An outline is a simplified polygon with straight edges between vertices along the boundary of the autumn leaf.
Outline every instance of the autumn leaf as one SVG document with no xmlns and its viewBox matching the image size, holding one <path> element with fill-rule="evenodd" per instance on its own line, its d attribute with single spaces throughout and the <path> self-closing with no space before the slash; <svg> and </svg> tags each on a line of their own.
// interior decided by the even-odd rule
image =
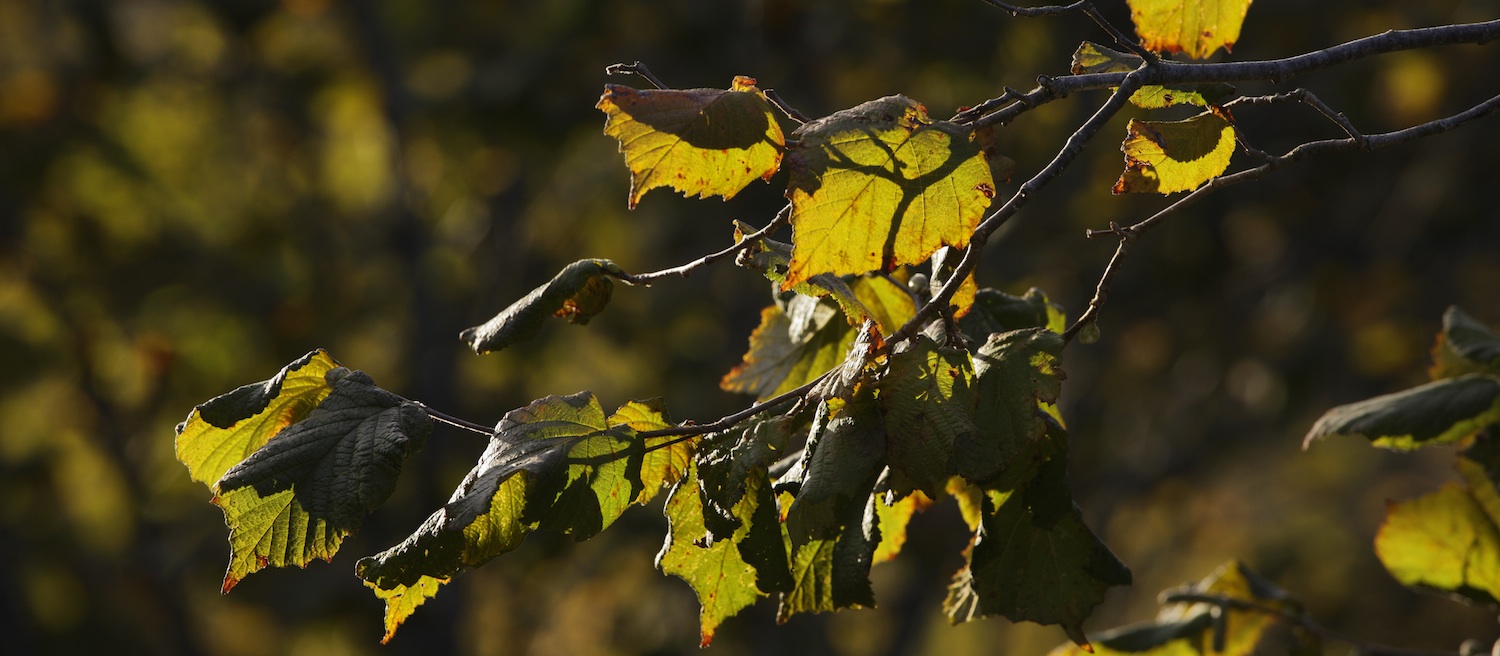
<svg viewBox="0 0 1500 656">
<path fill-rule="evenodd" d="M 779 169 L 785 139 L 766 98 L 755 86 L 755 79 L 741 76 L 734 79 L 731 89 L 643 90 L 608 84 L 596 107 L 608 115 L 604 133 L 618 140 L 632 179 L 628 205 L 633 209 L 648 190 L 666 185 L 687 195 L 732 197 L 757 178 L 768 179 Z"/>
<path fill-rule="evenodd" d="M 760 325 L 751 333 L 750 346 L 741 363 L 723 377 L 719 386 L 726 391 L 753 394 L 764 400 L 797 388 L 843 362 L 846 355 L 856 336 L 855 330 L 842 320 L 831 320 L 838 312 L 802 322 L 812 329 L 794 330 L 793 319 L 776 304 L 762 310 Z"/>
<path fill-rule="evenodd" d="M 858 274 L 876 270 L 888 271 L 902 264 L 919 264 L 944 245 L 964 247 L 995 193 L 990 168 L 977 140 L 968 128 L 942 121 L 931 121 L 922 105 L 904 96 L 888 96 L 806 124 L 793 133 L 798 145 L 789 152 L 789 197 L 792 203 L 793 255 L 782 289 L 790 289 L 819 273 Z"/>
<path fill-rule="evenodd" d="M 1491 606 L 1500 605 L 1500 530 L 1472 495 L 1457 485 L 1449 484 L 1438 491 L 1409 501 L 1388 503 L 1386 518 L 1374 540 L 1377 556 L 1394 577 L 1403 584 L 1423 587 L 1459 595 L 1471 601 Z"/>
<path fill-rule="evenodd" d="M 1221 47 L 1231 51 L 1237 40 L 1251 0 L 1128 0 L 1137 32 L 1145 49 L 1161 52 L 1180 52 L 1197 59 L 1205 59 Z"/>
<path fill-rule="evenodd" d="M 881 406 L 887 429 L 887 458 L 901 492 L 912 486 L 935 497 L 945 489 L 948 479 L 961 469 L 960 461 L 969 457 L 968 452 L 955 446 L 958 441 L 974 441 L 979 428 L 975 424 L 975 383 L 974 364 L 967 350 L 942 347 L 926 336 L 918 336 L 908 348 L 891 356 L 889 371 L 879 382 Z"/>
<path fill-rule="evenodd" d="M 571 263 L 547 283 L 535 289 L 482 325 L 464 330 L 459 337 L 478 354 L 492 352 L 531 338 L 537 334 L 548 317 L 562 317 L 575 324 L 586 324 L 595 315 L 602 311 L 609 301 L 613 290 L 612 276 L 622 276 L 626 273 L 609 260 L 589 259 Z"/>
<path fill-rule="evenodd" d="M 1125 169 L 1113 189 L 1113 194 L 1158 192 L 1164 195 L 1194 189 L 1225 172 L 1236 147 L 1235 129 L 1225 117 L 1215 112 L 1206 112 L 1190 119 L 1172 122 L 1143 121 L 1132 119 L 1127 126 L 1127 137 L 1120 148 L 1125 154 Z"/>
<path fill-rule="evenodd" d="M 981 344 L 992 334 L 1027 328 L 1045 328 L 1053 332 L 1062 333 L 1066 327 L 1066 318 L 1061 308 L 1049 301 L 1045 294 L 1034 287 L 1021 296 L 1015 296 L 994 289 L 986 288 L 976 291 L 972 311 L 959 320 L 959 327 L 963 332 Z"/>
</svg>

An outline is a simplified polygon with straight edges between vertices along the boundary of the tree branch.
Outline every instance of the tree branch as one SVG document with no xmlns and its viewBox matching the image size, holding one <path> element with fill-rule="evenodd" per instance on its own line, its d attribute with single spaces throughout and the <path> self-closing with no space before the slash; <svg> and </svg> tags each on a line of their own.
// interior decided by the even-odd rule
<svg viewBox="0 0 1500 656">
<path fill-rule="evenodd" d="M 647 438 L 677 435 L 701 435 L 725 430 L 755 415 L 793 400 L 800 400 L 818 384 L 842 366 L 842 362 L 828 371 L 799 387 L 767 400 L 752 405 L 743 410 L 726 416 L 709 424 L 694 424 L 688 423 L 670 428 L 639 432 L 638 437 Z"/>
<path fill-rule="evenodd" d="M 1121 31 L 1103 17 L 1092 3 L 1087 0 L 1080 0 L 1067 5 L 1056 5 L 1033 7 L 1019 7 L 995 0 L 983 0 L 989 4 L 999 8 L 1015 17 L 1037 17 L 1061 15 L 1069 13 L 1081 13 L 1087 16 L 1110 35 L 1119 44 L 1142 58 L 1148 63 L 1153 64 L 1160 60 L 1158 56 Z"/>
<path fill-rule="evenodd" d="M 1257 612 L 1278 617 L 1296 625 L 1324 640 L 1330 640 L 1347 644 L 1355 647 L 1355 653 L 1367 656 L 1459 656 L 1457 651 L 1439 651 L 1404 648 L 1366 642 L 1343 634 L 1323 626 L 1305 615 L 1247 600 L 1217 595 L 1188 592 L 1168 591 L 1162 595 L 1162 603 L 1207 603 L 1223 608 Z"/>
</svg>

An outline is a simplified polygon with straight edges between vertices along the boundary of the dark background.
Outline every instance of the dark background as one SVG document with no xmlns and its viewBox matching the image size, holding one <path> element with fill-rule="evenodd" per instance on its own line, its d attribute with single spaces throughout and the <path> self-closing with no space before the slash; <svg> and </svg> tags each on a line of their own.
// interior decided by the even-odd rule
<svg viewBox="0 0 1500 656">
<path fill-rule="evenodd" d="M 717 390 L 718 377 L 736 363 L 768 294 L 765 279 L 727 264 L 647 289 L 618 287 L 611 308 L 584 329 L 555 322 L 531 343 L 475 358 L 455 338 L 579 257 L 608 257 L 635 273 L 672 266 L 729 244 L 732 218 L 762 225 L 782 205 L 780 177 L 726 202 L 689 200 L 660 189 L 627 211 L 628 173 L 594 106 L 605 81 L 605 65 L 642 59 L 673 87 L 727 87 L 734 74 L 752 75 L 812 117 L 895 92 L 921 100 L 937 116 L 1065 70 L 1079 40 L 1108 38 L 1084 18 L 1012 19 L 977 0 L 497 1 L 0 0 L 0 628 L 6 653 L 295 654 L 387 653 L 560 654 L 694 653 L 698 610 L 691 589 L 651 567 L 665 527 L 657 508 L 635 509 L 604 535 L 580 545 L 548 533 L 448 586 L 381 649 L 381 605 L 352 574 L 354 560 L 398 542 L 447 496 L 484 446 L 474 435 L 440 426 L 407 470 L 395 495 L 328 564 L 261 573 L 218 595 L 228 545 L 220 513 L 172 456 L 173 427 L 198 402 L 258 379 L 320 345 L 390 390 L 485 424 L 539 396 L 593 390 L 607 406 L 661 394 L 678 419 L 714 419 L 750 401 Z M 1140 241 L 1122 267 L 1095 344 L 1068 348 L 1063 408 L 1073 432 L 1072 480 L 1088 520 L 1136 574 L 1135 587 L 1114 590 L 1088 626 L 1092 631 L 1153 616 L 1157 591 L 1198 578 L 1237 557 L 1300 597 L 1317 619 L 1367 640 L 1438 649 L 1500 634 L 1492 613 L 1401 588 L 1379 567 L 1370 545 L 1386 500 L 1413 497 L 1453 479 L 1451 449 L 1401 456 L 1338 440 L 1302 453 L 1299 438 L 1325 408 L 1422 382 L 1432 337 L 1449 303 L 1500 326 L 1500 208 L 1494 203 L 1500 117 L 1389 151 L 1319 158 L 1214 196 Z M 723 626 L 714 653 L 1042 653 L 1065 639 L 1059 629 L 989 620 L 949 629 L 938 607 L 965 540 L 952 507 L 919 517 L 905 554 L 873 572 L 880 608 L 774 624 L 769 600 Z M 1085 306 L 1114 242 L 1084 239 L 1084 229 L 1140 220 L 1169 202 L 1161 197 L 1112 198 L 1124 114 L 986 250 L 979 281 L 1015 293 L 1039 285 L 1075 317 Z M 1500 46 L 1390 54 L 1298 80 L 1369 133 L 1390 130 L 1459 111 L 1500 91 Z M 1233 59 L 1288 56 L 1391 29 L 1495 18 L 1487 2 L 1259 1 L 1251 9 Z M 999 132 L 999 148 L 1029 177 L 1105 96 L 1097 91 L 1048 105 Z M 1244 136 L 1272 153 L 1339 131 L 1307 108 L 1289 106 L 1238 111 Z M 1108 2 L 1104 13 L 1128 27 L 1124 3 Z M 1293 88 L 1246 83 L 1247 94 Z"/>
</svg>

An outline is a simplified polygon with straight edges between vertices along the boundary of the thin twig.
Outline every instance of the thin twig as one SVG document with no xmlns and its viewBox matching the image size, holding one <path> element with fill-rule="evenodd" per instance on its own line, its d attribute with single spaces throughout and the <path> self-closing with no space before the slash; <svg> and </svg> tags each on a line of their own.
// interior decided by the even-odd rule
<svg viewBox="0 0 1500 656">
<path fill-rule="evenodd" d="M 811 119 L 795 108 L 791 106 L 779 96 L 774 89 L 764 89 L 762 93 L 786 115 L 792 120 L 800 124 L 804 124 L 810 121 Z"/>
<path fill-rule="evenodd" d="M 786 223 L 790 216 L 791 206 L 787 204 L 764 228 L 744 236 L 736 243 L 722 250 L 699 258 L 686 264 L 671 268 L 643 274 L 611 274 L 630 285 L 650 286 L 653 280 L 672 275 L 688 277 L 697 269 L 738 253 L 754 244 L 761 238 L 771 233 Z"/>
<path fill-rule="evenodd" d="M 1317 155 L 1332 153 L 1374 149 L 1397 145 L 1446 132 L 1500 110 L 1500 94 L 1462 112 L 1397 131 L 1372 135 L 1316 141 L 1304 143 L 1279 156 L 1271 156 L 1264 164 L 1228 175 L 1217 177 L 1153 215 L 1133 225 L 1118 229 L 1117 234 L 1127 235 L 1132 239 L 1140 236 L 1218 189 L 1258 179 L 1285 165 Z M 1118 250 L 1102 274 L 1097 289 L 1107 290 L 1118 270 L 1117 261 L 1123 254 L 1123 250 Z M 1091 301 L 1089 309 L 1068 331 L 1076 333 L 1075 328 L 1081 328 L 1085 316 L 1091 321 L 1096 319 L 1104 301 L 1096 292 L 1095 301 Z M 1122 248 L 1127 237 L 1122 236 Z"/>
<path fill-rule="evenodd" d="M 463 429 L 488 436 L 494 435 L 494 431 L 492 428 L 438 411 L 426 406 L 425 404 L 418 403 L 423 409 L 432 419 Z"/>
<path fill-rule="evenodd" d="M 641 432 L 636 435 L 641 438 L 648 438 L 675 435 L 699 435 L 721 431 L 755 415 L 793 400 L 800 400 L 819 383 L 839 369 L 843 365 L 840 363 L 816 378 L 799 387 L 767 400 L 752 405 L 740 411 L 708 424 L 686 424 L 670 428 Z"/>
<path fill-rule="evenodd" d="M 613 64 L 607 67 L 605 71 L 607 75 L 626 74 L 635 74 L 641 76 L 658 89 L 669 89 L 669 87 L 660 81 L 641 60 L 630 64 L 620 63 Z"/>
<path fill-rule="evenodd" d="M 1083 13 L 1108 33 L 1120 45 L 1140 56 L 1147 62 L 1153 64 L 1159 60 L 1158 56 L 1124 33 L 1103 17 L 1091 1 L 1082 0 L 1066 5 L 1056 5 L 1033 7 L 1019 7 L 995 0 L 983 0 L 989 4 L 1005 11 L 1014 17 L 1036 17 L 1060 15 L 1070 13 Z"/>
<path fill-rule="evenodd" d="M 1330 640 L 1354 646 L 1356 653 L 1368 656 L 1457 656 L 1458 652 L 1450 651 L 1403 648 L 1368 642 L 1348 636 L 1323 626 L 1304 614 L 1262 604 L 1249 600 L 1192 592 L 1168 592 L 1162 596 L 1162 603 L 1207 603 L 1223 608 L 1258 612 L 1279 617 L 1302 628 L 1324 640 Z"/>
<path fill-rule="evenodd" d="M 1099 312 L 1107 299 L 1113 277 L 1113 272 L 1128 250 L 1135 235 L 1131 229 L 1122 227 L 1112 222 L 1108 230 L 1098 231 L 1089 231 L 1085 234 L 1090 238 L 1098 234 L 1115 234 L 1119 238 L 1117 247 L 1096 287 L 1095 293 L 1084 313 L 1062 333 L 1062 339 L 1065 347 L 1084 328 L 1096 321 Z"/>
<path fill-rule="evenodd" d="M 998 109 L 1008 103 L 1013 102 L 1025 103 L 1027 95 L 1006 85 L 1001 96 L 983 101 L 977 105 L 958 112 L 950 121 L 957 123 L 968 123 Z"/>
<path fill-rule="evenodd" d="M 1360 131 L 1356 129 L 1346 115 L 1334 110 L 1310 91 L 1304 88 L 1299 88 L 1286 93 L 1260 96 L 1249 96 L 1237 98 L 1225 104 L 1225 108 L 1233 108 L 1240 105 L 1272 104 L 1282 102 L 1296 102 L 1310 106 L 1341 128 L 1350 137 L 1365 143 L 1367 139 Z"/>
</svg>

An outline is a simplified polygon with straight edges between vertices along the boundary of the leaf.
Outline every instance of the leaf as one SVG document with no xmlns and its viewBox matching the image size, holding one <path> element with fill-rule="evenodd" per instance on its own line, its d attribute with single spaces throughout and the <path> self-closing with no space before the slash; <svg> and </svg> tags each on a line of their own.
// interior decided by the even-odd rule
<svg viewBox="0 0 1500 656">
<path fill-rule="evenodd" d="M 790 589 L 789 566 L 775 504 L 765 472 L 762 468 L 743 479 L 740 498 L 733 504 L 732 513 L 742 519 L 733 533 L 706 545 L 699 540 L 705 531 L 703 508 L 696 478 L 691 471 L 668 496 L 665 512 L 671 528 L 655 563 L 664 573 L 682 578 L 694 589 L 700 602 L 701 646 L 708 647 L 719 625 L 770 592 Z"/>
<path fill-rule="evenodd" d="M 860 522 L 858 514 L 864 507 L 885 464 L 887 437 L 873 391 L 866 387 L 839 410 L 830 413 L 826 404 L 821 405 L 800 464 L 800 488 L 786 515 L 785 523 L 792 545 L 799 548 L 810 541 L 838 539 L 846 521 Z"/>
<path fill-rule="evenodd" d="M 1453 594 L 1464 599 L 1489 606 L 1500 605 L 1500 530 L 1470 494 L 1457 485 L 1449 484 L 1434 493 L 1408 501 L 1388 503 L 1386 518 L 1376 537 L 1375 548 L 1378 557 L 1392 575 L 1404 585 L 1419 586 Z"/>
<path fill-rule="evenodd" d="M 252 454 L 286 427 L 304 419 L 333 389 L 324 376 L 339 365 L 323 349 L 317 349 L 289 364 L 270 380 L 244 386 L 197 406 L 176 429 L 175 456 L 188 468 L 191 478 L 212 489 L 225 472 Z"/>
<path fill-rule="evenodd" d="M 1052 430 L 1043 405 L 1055 402 L 1060 394 L 1063 375 L 1057 364 L 1063 344 L 1059 334 L 1040 328 L 1030 328 L 991 335 L 974 357 L 976 412 L 974 423 L 980 430 L 959 437 L 955 442 L 957 473 L 972 482 L 994 490 L 1009 490 L 1027 481 L 1042 464 L 1067 448 L 1060 438 L 1061 430 Z"/>
<path fill-rule="evenodd" d="M 1470 374 L 1459 377 L 1442 379 L 1410 389 L 1329 409 L 1313 426 L 1304 439 L 1303 448 L 1307 448 L 1316 440 L 1333 436 L 1357 436 L 1370 440 L 1374 446 L 1395 450 L 1409 451 L 1429 445 L 1454 443 L 1500 420 L 1500 379 L 1479 374 Z"/>
<path fill-rule="evenodd" d="M 1147 109 L 1157 109 L 1183 104 L 1205 107 L 1221 104 L 1236 91 L 1234 87 L 1224 83 L 1165 85 L 1147 85 L 1136 91 L 1129 100 L 1136 106 Z M 1130 53 L 1120 52 L 1085 40 L 1073 54 L 1071 72 L 1076 75 L 1083 74 L 1126 72 L 1134 71 L 1144 62 L 1140 57 Z"/>
<path fill-rule="evenodd" d="M 367 375 L 339 367 L 325 374 L 331 389 L 325 399 L 299 422 L 291 425 L 229 471 L 212 487 L 218 492 L 214 502 L 222 508 L 230 530 L 231 560 L 221 589 L 226 593 L 246 576 L 269 566 L 305 565 L 315 558 L 332 559 L 344 537 L 357 530 L 364 516 L 389 498 L 406 457 L 419 448 L 431 429 L 431 420 L 422 407 L 376 387 Z"/>
<path fill-rule="evenodd" d="M 1128 0 L 1137 32 L 1144 47 L 1157 52 L 1182 52 L 1193 58 L 1202 59 L 1210 57 L 1220 46 L 1231 51 L 1237 40 L 1251 0 Z"/>
<path fill-rule="evenodd" d="M 905 286 L 885 276 L 870 275 L 855 278 L 850 285 L 856 296 L 869 311 L 867 318 L 875 320 L 882 334 L 893 334 L 917 313 L 915 300 Z"/>
<path fill-rule="evenodd" d="M 851 325 L 858 325 L 867 320 L 875 320 L 884 333 L 892 333 L 917 312 L 915 301 L 905 287 L 883 276 L 860 276 L 847 283 L 843 278 L 830 274 L 818 274 L 794 286 L 789 290 L 810 297 L 820 298 L 828 297 L 835 301 Z M 762 238 L 743 251 L 737 263 L 747 268 L 760 271 L 770 280 L 777 283 L 785 282 L 790 263 L 791 246 L 778 241 Z M 737 240 L 742 234 L 742 228 L 737 228 Z"/>
<path fill-rule="evenodd" d="M 656 429 L 669 425 L 658 402 L 629 402 L 608 419 L 593 394 L 582 392 L 568 396 L 548 396 L 504 415 L 483 454 L 444 506 L 401 544 L 358 562 L 355 572 L 387 602 L 387 637 L 425 597 L 413 599 L 403 595 L 413 588 L 433 590 L 430 579 L 445 580 L 515 548 L 535 528 L 549 528 L 585 539 L 608 527 L 631 503 L 647 504 L 662 486 L 675 484 L 688 468 L 696 436 L 674 436 L 645 439 L 637 437 L 637 427 Z M 401 606 L 389 605 L 399 592 Z"/>
<path fill-rule="evenodd" d="M 944 247 L 935 253 L 931 260 L 933 274 L 930 278 L 930 292 L 934 297 L 942 291 L 944 281 L 948 280 L 962 259 L 963 251 L 950 247 Z M 972 271 L 960 283 L 959 288 L 950 299 L 954 319 L 962 319 L 972 311 L 976 296 L 979 290 Z"/>
<path fill-rule="evenodd" d="M 1286 620 L 1269 613 L 1231 608 L 1220 610 L 1217 605 L 1205 602 L 1165 602 L 1156 619 L 1095 634 L 1091 639 L 1095 656 L 1134 654 L 1142 656 L 1164 656 L 1210 654 L 1218 656 L 1253 656 L 1260 654 L 1312 655 L 1321 653 L 1317 639 Z M 1302 614 L 1301 603 L 1237 561 L 1230 561 L 1198 583 L 1162 593 L 1165 600 L 1184 593 L 1244 601 L 1294 614 Z M 1068 643 L 1053 650 L 1049 656 L 1083 656 L 1084 650 Z"/>
<path fill-rule="evenodd" d="M 688 196 L 696 194 L 701 198 L 717 195 L 728 200 L 757 178 L 768 180 L 779 168 L 785 139 L 766 98 L 755 86 L 755 79 L 738 75 L 729 89 L 641 90 L 619 85 L 607 85 L 596 107 L 608 115 L 604 133 L 618 140 L 632 179 L 628 206 L 634 208 L 646 191 L 658 187 L 668 186 Z"/>
<path fill-rule="evenodd" d="M 1500 377 L 1500 336 L 1456 306 L 1450 306 L 1443 316 L 1443 328 L 1433 349 L 1434 364 L 1429 372 L 1434 379 L 1455 377 L 1470 373 L 1486 373 Z"/>
<path fill-rule="evenodd" d="M 935 502 L 918 490 L 902 497 L 893 499 L 896 495 L 890 492 L 883 494 L 877 491 L 874 503 L 881 539 L 871 559 L 876 564 L 894 559 L 904 546 L 907 538 L 907 527 L 913 514 L 926 510 Z"/>
<path fill-rule="evenodd" d="M 791 334 L 793 326 L 791 318 L 775 304 L 762 310 L 761 323 L 750 335 L 750 346 L 741 363 L 723 377 L 719 385 L 724 391 L 754 394 L 762 401 L 800 387 L 841 363 L 855 339 L 855 331 L 843 321 L 830 321 L 795 340 Z"/>
<path fill-rule="evenodd" d="M 1492 522 L 1500 527 L 1500 490 L 1495 482 L 1500 479 L 1500 432 L 1500 426 L 1492 425 L 1477 435 L 1475 440 L 1462 450 L 1456 466 L 1466 484 L 1469 492 L 1483 509 Z"/>
<path fill-rule="evenodd" d="M 461 331 L 460 338 L 478 354 L 493 352 L 534 337 L 548 317 L 562 317 L 575 324 L 586 324 L 595 315 L 603 310 L 612 296 L 613 284 L 610 276 L 625 276 L 625 272 L 610 260 L 590 259 L 571 263 L 547 283 L 535 289 L 482 325 Z"/>
<path fill-rule="evenodd" d="M 1125 154 L 1125 169 L 1112 190 L 1114 194 L 1135 193 L 1159 193 L 1164 195 L 1194 189 L 1223 173 L 1227 169 L 1236 145 L 1234 126 L 1224 116 L 1212 111 L 1181 121 L 1167 122 L 1131 120 L 1127 127 L 1127 137 L 1120 148 Z"/>
<path fill-rule="evenodd" d="M 904 96 L 888 96 L 803 125 L 793 135 L 798 145 L 789 152 L 789 198 L 792 204 L 793 255 L 783 289 L 789 289 L 819 273 L 859 274 L 874 270 L 889 271 L 902 264 L 920 264 L 944 244 L 964 248 L 995 192 L 990 168 L 970 129 L 944 121 L 931 121 L 922 105 Z"/>
<path fill-rule="evenodd" d="M 874 607 L 875 601 L 868 577 L 876 547 L 880 540 L 878 521 L 874 518 L 873 497 L 866 497 L 867 504 L 849 504 L 841 509 L 838 523 L 841 527 L 837 535 L 813 540 L 793 549 L 795 554 L 791 566 L 794 588 L 782 594 L 777 614 L 777 623 L 784 623 L 794 614 L 810 612 L 831 612 L 847 608 Z"/>
<path fill-rule="evenodd" d="M 1077 644 L 1087 645 L 1080 624 L 1102 600 L 1107 587 L 1131 584 L 1131 573 L 1083 523 L 1081 512 L 1073 502 L 1066 481 L 1066 457 L 1059 454 L 1042 467 L 1022 491 L 987 493 L 984 518 L 968 551 L 969 563 L 955 578 L 943 607 L 953 624 L 998 613 L 1017 623 L 1021 620 L 1060 625 Z"/>
<path fill-rule="evenodd" d="M 880 397 L 888 434 L 886 458 L 898 482 L 908 482 L 932 497 L 945 490 L 948 479 L 964 467 L 961 463 L 970 454 L 955 444 L 976 441 L 974 371 L 970 355 L 966 350 L 941 347 L 927 336 L 918 336 L 907 349 L 891 356 L 889 371 L 879 382 Z"/>
<path fill-rule="evenodd" d="M 972 311 L 958 322 L 960 329 L 978 343 L 983 344 L 991 334 L 1027 328 L 1045 328 L 1059 334 L 1065 330 L 1066 324 L 1061 308 L 1051 303 L 1041 290 L 1034 288 L 1028 290 L 1024 296 L 1015 296 L 993 289 L 985 288 L 976 293 Z"/>
<path fill-rule="evenodd" d="M 704 524 L 708 541 L 712 542 L 739 529 L 743 525 L 736 509 L 746 492 L 745 481 L 759 472 L 763 475 L 767 467 L 784 456 L 794 430 L 792 417 L 776 416 L 771 418 L 752 421 L 742 429 L 716 434 L 706 439 L 695 456 L 700 502 L 705 516 L 699 521 Z"/>
<path fill-rule="evenodd" d="M 883 360 L 880 354 L 885 348 L 885 343 L 873 320 L 867 320 L 856 333 L 856 339 L 851 345 L 843 363 L 812 387 L 806 398 L 821 400 L 840 398 L 846 399 L 852 396 L 859 385 L 873 379 L 883 367 L 878 361 Z"/>
</svg>

